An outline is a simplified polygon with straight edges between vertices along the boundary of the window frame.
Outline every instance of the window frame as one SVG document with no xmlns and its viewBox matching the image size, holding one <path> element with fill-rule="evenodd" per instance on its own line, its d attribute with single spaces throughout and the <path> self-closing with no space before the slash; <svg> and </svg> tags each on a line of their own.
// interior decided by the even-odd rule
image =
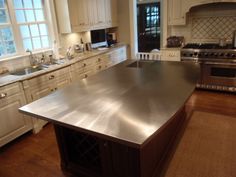
<svg viewBox="0 0 236 177">
<path fill-rule="evenodd" d="M 9 22 L 11 26 L 12 31 L 15 45 L 16 53 L 2 56 L 0 56 L 0 62 L 2 61 L 14 59 L 30 55 L 25 51 L 23 43 L 23 39 L 21 35 L 20 29 L 20 25 L 21 25 L 25 23 L 17 23 L 14 5 L 12 0 L 5 0 L 8 13 L 8 16 Z M 53 22 L 53 20 L 57 20 L 54 17 L 54 5 L 49 2 L 51 0 L 42 0 L 43 2 L 43 8 L 44 19 L 43 23 L 47 25 L 47 29 L 49 41 L 49 47 L 47 48 L 43 48 L 32 50 L 33 53 L 43 53 L 41 52 L 51 51 L 53 48 L 53 41 L 59 41 L 55 39 L 59 39 L 58 34 L 55 33 L 57 30 Z M 32 24 L 39 24 L 42 22 L 26 22 L 25 24 L 29 25 Z"/>
</svg>

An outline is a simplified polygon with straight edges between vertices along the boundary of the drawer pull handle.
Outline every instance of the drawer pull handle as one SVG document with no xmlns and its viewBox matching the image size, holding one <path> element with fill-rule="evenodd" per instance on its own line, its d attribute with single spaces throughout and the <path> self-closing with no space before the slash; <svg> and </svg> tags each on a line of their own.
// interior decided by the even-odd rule
<svg viewBox="0 0 236 177">
<path fill-rule="evenodd" d="M 49 78 L 49 80 L 51 80 L 55 78 L 54 74 L 53 76 L 52 74 Z"/>
<path fill-rule="evenodd" d="M 6 97 L 7 97 L 7 93 L 0 93 L 0 99 L 2 99 Z"/>
</svg>

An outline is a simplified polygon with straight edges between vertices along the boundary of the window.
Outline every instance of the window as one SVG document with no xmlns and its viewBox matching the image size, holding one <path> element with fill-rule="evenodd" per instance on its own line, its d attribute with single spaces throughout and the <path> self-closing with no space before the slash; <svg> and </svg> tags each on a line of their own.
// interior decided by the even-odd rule
<svg viewBox="0 0 236 177">
<path fill-rule="evenodd" d="M 50 48 L 50 42 L 47 18 L 45 11 L 45 4 L 44 0 L 0 0 L 0 57 L 6 56 L 10 54 L 24 53 L 28 49 L 35 51 Z M 14 35 L 15 39 L 19 39 L 14 41 Z"/>
<path fill-rule="evenodd" d="M 8 11 L 5 0 L 0 0 L 0 57 L 3 56 L 12 54 L 16 53 L 16 48 L 15 46 L 13 34 Z"/>
<path fill-rule="evenodd" d="M 49 42 L 47 26 L 45 19 L 44 11 L 43 7 L 42 0 L 14 0 L 14 8 L 16 16 L 16 20 L 19 28 L 20 28 L 21 35 L 23 42 L 24 49 L 27 50 L 25 49 L 35 50 L 43 48 L 48 48 L 49 46 Z"/>
</svg>

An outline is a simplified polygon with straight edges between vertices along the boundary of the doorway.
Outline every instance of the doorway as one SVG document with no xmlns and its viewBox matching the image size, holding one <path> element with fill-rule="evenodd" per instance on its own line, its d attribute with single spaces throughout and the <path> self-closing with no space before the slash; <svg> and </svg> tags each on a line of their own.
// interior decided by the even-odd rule
<svg viewBox="0 0 236 177">
<path fill-rule="evenodd" d="M 161 33 L 161 15 L 160 2 L 154 2 L 150 3 L 138 3 L 137 6 L 137 15 L 138 35 L 138 52 L 150 52 L 154 49 L 160 49 Z"/>
</svg>

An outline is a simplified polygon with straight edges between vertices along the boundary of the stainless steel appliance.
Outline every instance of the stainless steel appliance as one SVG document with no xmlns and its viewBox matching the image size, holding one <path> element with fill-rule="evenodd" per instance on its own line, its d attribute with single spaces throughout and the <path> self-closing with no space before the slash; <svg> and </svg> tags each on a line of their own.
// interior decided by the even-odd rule
<svg viewBox="0 0 236 177">
<path fill-rule="evenodd" d="M 191 44 L 188 44 L 181 49 L 181 61 L 190 61 L 199 62 L 201 65 L 201 77 L 197 85 L 198 88 L 217 90 L 225 91 L 236 92 L 236 50 L 232 44 L 228 44 L 224 46 L 220 46 L 219 44 L 200 44 L 195 43 Z"/>
</svg>

